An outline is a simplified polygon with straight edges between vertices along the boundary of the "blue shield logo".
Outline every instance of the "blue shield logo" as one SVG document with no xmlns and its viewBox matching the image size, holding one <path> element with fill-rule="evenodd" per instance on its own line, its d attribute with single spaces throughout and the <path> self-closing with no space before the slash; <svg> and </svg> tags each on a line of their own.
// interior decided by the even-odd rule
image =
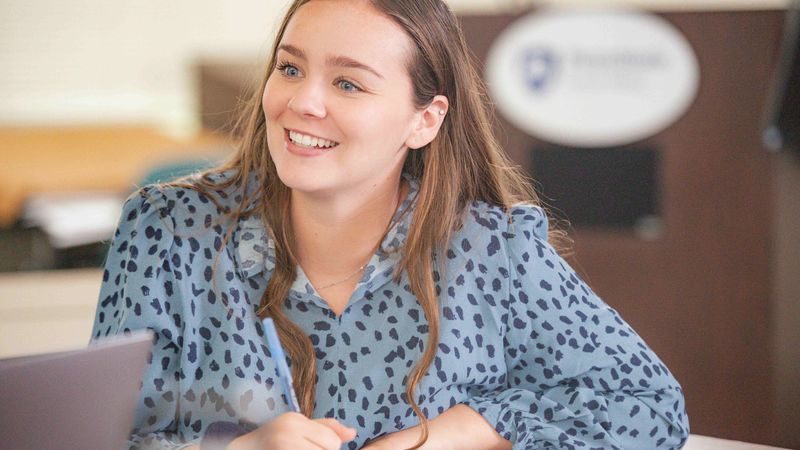
<svg viewBox="0 0 800 450">
<path fill-rule="evenodd" d="M 529 89 L 534 92 L 538 93 L 542 93 L 553 78 L 557 67 L 557 59 L 551 50 L 542 48 L 530 48 L 525 50 L 522 54 L 521 62 L 522 78 Z"/>
</svg>

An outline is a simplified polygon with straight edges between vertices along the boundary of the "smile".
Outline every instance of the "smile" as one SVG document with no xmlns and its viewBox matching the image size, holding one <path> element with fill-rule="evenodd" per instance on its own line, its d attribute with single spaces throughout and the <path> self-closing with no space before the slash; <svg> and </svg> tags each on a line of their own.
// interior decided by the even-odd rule
<svg viewBox="0 0 800 450">
<path fill-rule="evenodd" d="M 338 145 L 339 143 L 334 141 L 311 135 L 305 134 L 291 130 L 287 130 L 289 140 L 296 145 L 309 148 L 314 148 L 325 149 L 332 148 Z"/>
</svg>

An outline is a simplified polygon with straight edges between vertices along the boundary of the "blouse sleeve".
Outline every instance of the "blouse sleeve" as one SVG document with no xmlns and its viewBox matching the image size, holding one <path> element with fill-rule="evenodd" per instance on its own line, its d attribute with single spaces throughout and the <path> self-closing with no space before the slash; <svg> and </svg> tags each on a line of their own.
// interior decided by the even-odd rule
<svg viewBox="0 0 800 450">
<path fill-rule="evenodd" d="M 626 449 L 681 448 L 688 437 L 689 427 L 681 388 L 667 368 L 619 314 L 596 296 L 547 242 L 547 218 L 540 208 L 520 205 L 512 210 L 512 223 L 507 236 L 510 282 L 505 320 L 504 350 L 508 376 L 505 388 L 470 399 L 466 404 L 480 413 L 506 439 L 513 443 L 513 449 L 553 448 L 576 449 Z"/>
<path fill-rule="evenodd" d="M 176 432 L 177 428 L 176 416 L 179 394 L 181 339 L 182 330 L 181 307 L 168 255 L 174 238 L 174 223 L 168 212 L 168 204 L 162 193 L 153 188 L 144 188 L 130 197 L 126 202 L 107 257 L 92 334 L 93 339 L 139 329 L 151 329 L 155 337 L 150 360 L 144 375 L 135 417 L 134 428 L 128 444 L 128 448 L 180 448 L 189 444 L 180 442 Z"/>
</svg>

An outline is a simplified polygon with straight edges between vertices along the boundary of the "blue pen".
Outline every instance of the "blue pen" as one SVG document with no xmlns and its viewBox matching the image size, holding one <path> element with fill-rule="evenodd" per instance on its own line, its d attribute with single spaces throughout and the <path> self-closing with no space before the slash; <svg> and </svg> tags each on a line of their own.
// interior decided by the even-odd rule
<svg viewBox="0 0 800 450">
<path fill-rule="evenodd" d="M 268 347 L 276 363 L 279 377 L 283 388 L 284 394 L 292 411 L 300 413 L 301 411 L 297 397 L 293 387 L 293 379 L 282 347 L 272 318 L 266 318 L 262 321 L 264 328 Z"/>
</svg>

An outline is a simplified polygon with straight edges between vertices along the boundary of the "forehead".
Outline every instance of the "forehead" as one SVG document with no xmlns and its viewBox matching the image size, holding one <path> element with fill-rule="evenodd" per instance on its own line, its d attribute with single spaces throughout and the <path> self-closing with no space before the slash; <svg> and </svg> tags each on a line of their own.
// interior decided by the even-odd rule
<svg viewBox="0 0 800 450">
<path fill-rule="evenodd" d="M 376 68 L 388 77 L 398 70 L 405 74 L 406 66 L 412 46 L 411 40 L 402 28 L 389 17 L 379 11 L 366 0 L 312 0 L 299 8 L 290 20 L 280 43 L 288 44 L 299 48 L 311 59 L 333 56 L 346 56 Z"/>
</svg>

